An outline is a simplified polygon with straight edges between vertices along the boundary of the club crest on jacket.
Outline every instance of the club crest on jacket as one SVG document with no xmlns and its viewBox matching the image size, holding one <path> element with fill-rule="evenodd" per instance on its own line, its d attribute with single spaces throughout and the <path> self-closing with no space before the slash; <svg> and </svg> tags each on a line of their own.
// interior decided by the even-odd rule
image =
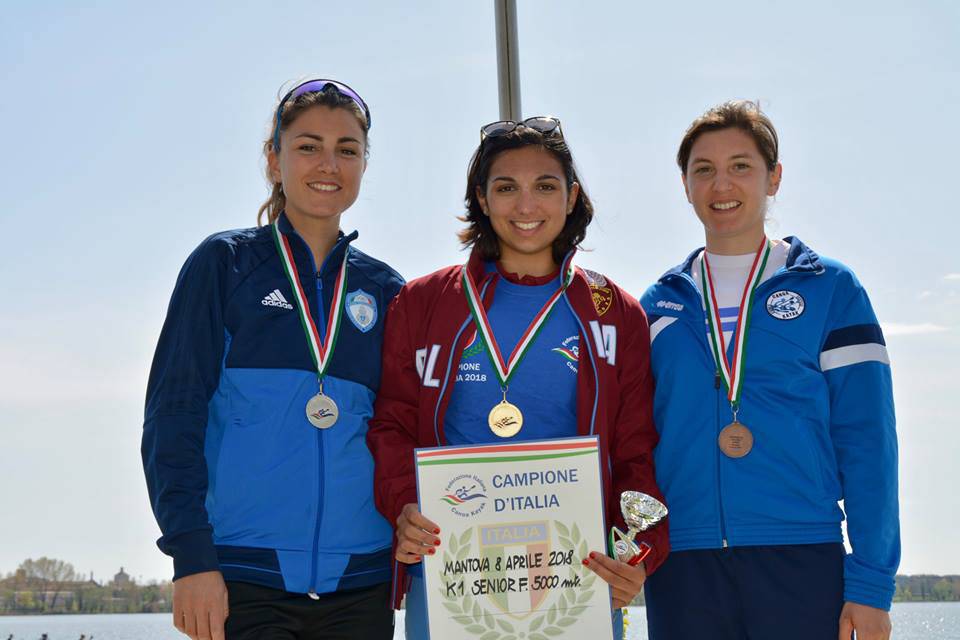
<svg viewBox="0 0 960 640">
<path fill-rule="evenodd" d="M 802 296 L 795 292 L 787 290 L 781 290 L 771 294 L 766 301 L 766 308 L 769 314 L 774 317 L 781 320 L 790 320 L 800 316 L 805 311 L 805 302 Z"/>
<path fill-rule="evenodd" d="M 364 333 L 370 330 L 376 324 L 377 316 L 377 304 L 375 298 L 361 289 L 348 293 L 346 297 L 346 308 L 348 317 L 357 329 Z"/>
</svg>

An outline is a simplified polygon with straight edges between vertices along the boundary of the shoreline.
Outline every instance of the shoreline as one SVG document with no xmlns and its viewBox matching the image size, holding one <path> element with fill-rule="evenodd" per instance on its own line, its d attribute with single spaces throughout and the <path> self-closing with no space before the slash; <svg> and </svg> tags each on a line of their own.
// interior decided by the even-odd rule
<svg viewBox="0 0 960 640">
<path fill-rule="evenodd" d="M 51 617 L 74 616 L 108 616 L 165 615 L 172 614 L 172 611 L 154 611 L 150 612 L 32 612 L 4 612 L 0 613 L 0 619 L 10 617 Z M 960 600 L 902 600 L 898 601 L 894 601 L 892 605 L 935 604 L 960 604 Z M 645 608 L 645 604 L 631 605 L 628 608 L 634 609 Z"/>
</svg>

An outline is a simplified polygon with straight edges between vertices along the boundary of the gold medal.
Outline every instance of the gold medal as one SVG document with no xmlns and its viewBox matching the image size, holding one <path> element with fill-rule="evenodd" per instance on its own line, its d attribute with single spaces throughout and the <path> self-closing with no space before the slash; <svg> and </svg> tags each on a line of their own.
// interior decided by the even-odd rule
<svg viewBox="0 0 960 640">
<path fill-rule="evenodd" d="M 519 408 L 504 399 L 492 408 L 488 415 L 488 424 L 493 433 L 502 438 L 508 438 L 514 436 L 522 429 L 523 419 L 522 413 Z"/>
<path fill-rule="evenodd" d="M 736 420 L 722 429 L 718 437 L 718 446 L 725 455 L 731 458 L 741 458 L 747 455 L 751 451 L 754 440 L 752 433 L 745 425 Z"/>
<path fill-rule="evenodd" d="M 488 425 L 494 434 L 502 438 L 509 438 L 519 433 L 523 424 L 523 416 L 519 408 L 507 401 L 507 386 L 522 357 L 534 342 L 539 331 L 573 279 L 575 272 L 571 262 L 575 252 L 571 251 L 565 258 L 560 270 L 562 281 L 560 286 L 543 305 L 522 335 L 508 360 L 504 360 L 502 351 L 495 337 L 480 294 L 470 272 L 465 265 L 461 271 L 462 284 L 467 297 L 468 305 L 478 331 L 483 337 L 496 377 L 500 384 L 503 395 L 502 401 L 493 407 L 488 414 Z"/>
<path fill-rule="evenodd" d="M 338 407 L 333 399 L 326 395 L 321 390 L 309 400 L 306 406 L 306 416 L 309 422 L 318 429 L 327 429 L 333 426 L 337 421 L 339 413 Z"/>
</svg>

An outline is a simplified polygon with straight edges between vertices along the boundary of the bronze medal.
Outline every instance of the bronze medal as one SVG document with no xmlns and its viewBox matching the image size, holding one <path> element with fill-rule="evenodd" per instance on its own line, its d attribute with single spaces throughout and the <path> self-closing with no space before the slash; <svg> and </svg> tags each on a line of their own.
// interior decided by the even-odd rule
<svg viewBox="0 0 960 640">
<path fill-rule="evenodd" d="M 514 436 L 521 430 L 523 423 L 523 417 L 519 408 L 504 399 L 492 408 L 488 415 L 488 424 L 493 433 L 502 438 L 508 438 Z"/>
<path fill-rule="evenodd" d="M 731 458 L 741 458 L 747 455 L 752 449 L 754 440 L 752 433 L 747 427 L 738 421 L 734 421 L 722 429 L 718 437 L 718 446 L 725 455 Z"/>
</svg>

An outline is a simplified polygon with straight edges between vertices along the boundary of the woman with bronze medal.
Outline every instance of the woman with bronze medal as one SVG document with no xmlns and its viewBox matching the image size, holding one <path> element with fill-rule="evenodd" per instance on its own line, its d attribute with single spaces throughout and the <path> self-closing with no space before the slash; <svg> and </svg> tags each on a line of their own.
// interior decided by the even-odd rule
<svg viewBox="0 0 960 640">
<path fill-rule="evenodd" d="M 194 251 L 179 274 L 149 378 L 142 454 L 152 505 L 163 535 L 157 543 L 174 561 L 174 625 L 192 638 L 274 639 L 393 638 L 393 622 L 388 603 L 391 566 L 391 528 L 372 504 L 373 461 L 364 439 L 378 385 L 385 309 L 403 283 L 394 270 L 353 247 L 357 234 L 340 232 L 341 215 L 356 201 L 367 161 L 370 112 L 362 98 L 346 84 L 319 78 L 298 84 L 278 101 L 264 149 L 271 195 L 261 208 L 257 227 L 213 234 Z"/>
<path fill-rule="evenodd" d="M 671 556 L 647 583 L 646 600 L 650 640 L 778 638 L 845 640 L 886 640 L 890 634 L 889 611 L 900 552 L 897 495 L 897 452 L 890 369 L 883 336 L 864 289 L 846 266 L 816 253 L 797 238 L 771 239 L 765 233 L 766 202 L 779 191 L 782 174 L 775 128 L 754 102 L 737 101 L 720 104 L 693 122 L 682 140 L 677 159 L 687 197 L 705 230 L 706 244 L 650 287 L 641 300 L 650 320 L 652 364 L 656 384 L 655 421 L 661 437 L 655 453 L 658 483 L 663 487 L 671 513 Z M 842 544 L 841 522 L 846 517 L 852 554 Z"/>
<path fill-rule="evenodd" d="M 445 545 L 444 533 L 418 511 L 413 448 L 592 435 L 599 435 L 607 520 L 623 527 L 619 498 L 623 491 L 636 490 L 658 497 L 650 456 L 656 438 L 651 419 L 648 328 L 640 305 L 606 277 L 574 265 L 574 254 L 593 216 L 593 207 L 578 176 L 558 119 L 538 116 L 522 122 L 500 121 L 482 127 L 480 144 L 470 163 L 465 199 L 467 210 L 459 240 L 471 251 L 467 264 L 449 267 L 408 283 L 391 306 L 384 344 L 383 380 L 368 438 L 376 463 L 376 499 L 379 510 L 396 526 L 394 594 L 397 607 L 406 592 L 406 638 L 427 638 L 425 597 L 420 561 Z M 639 592 L 647 573 L 652 573 L 668 553 L 665 526 L 642 533 L 639 540 L 653 549 L 637 567 L 596 552 L 580 560 L 610 584 L 615 608 L 623 607 Z M 619 639 L 623 627 L 616 616 L 615 633 Z"/>
</svg>

